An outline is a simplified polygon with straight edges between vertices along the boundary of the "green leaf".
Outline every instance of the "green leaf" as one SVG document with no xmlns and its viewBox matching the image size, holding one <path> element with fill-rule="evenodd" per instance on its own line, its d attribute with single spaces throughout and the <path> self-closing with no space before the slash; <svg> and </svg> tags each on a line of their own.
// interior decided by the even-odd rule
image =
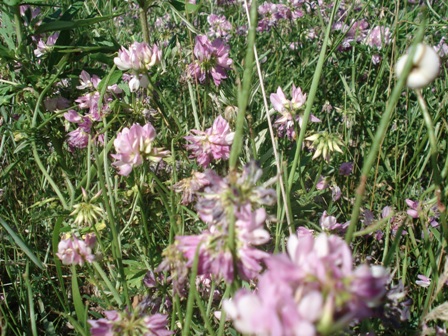
<svg viewBox="0 0 448 336">
<path fill-rule="evenodd" d="M 5 229 L 18 246 L 29 258 L 35 265 L 42 269 L 44 269 L 45 268 L 41 261 L 37 258 L 37 257 L 30 249 L 25 242 L 22 241 L 22 240 L 6 222 L 0 216 L 0 222 Z"/>
<path fill-rule="evenodd" d="M 79 289 L 78 281 L 77 278 L 76 265 L 72 265 L 72 290 L 73 302 L 75 307 L 75 311 L 77 316 L 77 319 L 81 326 L 84 327 L 86 326 L 86 314 L 85 307 L 83 303 Z"/>
<path fill-rule="evenodd" d="M 121 15 L 121 13 L 100 17 L 70 21 L 59 20 L 43 24 L 36 29 L 36 34 L 52 31 L 70 30 L 76 28 L 87 26 L 90 26 L 97 23 L 107 21 L 112 19 L 117 16 Z"/>
<path fill-rule="evenodd" d="M 122 71 L 119 70 L 115 70 L 111 75 L 100 82 L 97 89 L 100 93 L 105 85 L 109 86 L 115 84 L 121 79 L 122 75 Z M 107 84 L 106 82 L 107 80 Z"/>
<path fill-rule="evenodd" d="M 14 58 L 14 53 L 12 51 L 1 44 L 0 45 L 0 58 L 6 60 L 13 60 Z"/>
<path fill-rule="evenodd" d="M 5 4 L 11 6 L 15 6 L 19 4 L 20 2 L 20 0 L 3 0 Z"/>
</svg>

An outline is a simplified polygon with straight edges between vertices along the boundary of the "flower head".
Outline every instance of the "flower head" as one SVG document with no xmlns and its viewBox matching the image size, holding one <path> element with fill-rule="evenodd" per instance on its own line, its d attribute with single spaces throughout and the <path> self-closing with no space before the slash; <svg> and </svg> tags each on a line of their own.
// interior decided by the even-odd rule
<svg viewBox="0 0 448 336">
<path fill-rule="evenodd" d="M 229 33 L 232 29 L 232 27 L 231 23 L 227 20 L 225 16 L 223 15 L 210 14 L 207 18 L 207 20 L 210 26 L 210 31 L 209 29 L 208 35 L 212 38 L 222 38 L 227 39 L 229 35 Z"/>
<path fill-rule="evenodd" d="M 291 93 L 291 100 L 287 99 L 282 89 L 278 86 L 277 92 L 270 95 L 270 99 L 274 109 L 282 115 L 275 120 L 274 124 L 276 125 L 280 136 L 286 136 L 291 139 L 295 138 L 295 134 L 294 123 L 297 122 L 300 128 L 302 124 L 302 118 L 300 112 L 306 101 L 306 94 L 303 94 L 300 88 L 293 85 Z M 320 122 L 320 120 L 313 115 L 310 115 L 310 122 Z"/>
<path fill-rule="evenodd" d="M 198 251 L 198 275 L 206 275 L 211 274 L 231 282 L 237 272 L 242 279 L 249 280 L 254 278 L 262 271 L 261 261 L 269 255 L 265 252 L 254 247 L 266 243 L 270 238 L 268 231 L 263 228 L 267 217 L 265 209 L 259 206 L 264 205 L 272 205 L 275 201 L 275 191 L 257 183 L 262 173 L 255 163 L 251 162 L 244 169 L 243 173 L 222 178 L 211 170 L 204 172 L 210 183 L 198 197 L 197 209 L 199 217 L 209 226 L 198 235 L 176 236 L 175 248 L 181 252 L 187 267 L 191 267 Z M 229 244 L 230 214 L 233 214 L 235 222 L 235 239 L 234 254 Z M 183 274 L 182 270 L 178 273 Z"/>
<path fill-rule="evenodd" d="M 119 174 L 125 176 L 129 175 L 133 167 L 141 165 L 144 159 L 148 159 L 155 162 L 159 162 L 164 157 L 168 155 L 168 151 L 153 146 L 153 142 L 156 136 L 156 132 L 152 124 L 149 123 L 143 126 L 136 124 L 132 125 L 131 128 L 125 128 L 119 133 L 114 141 L 114 144 L 117 154 L 112 154 L 112 157 L 117 160 L 112 164 L 119 169 Z"/>
<path fill-rule="evenodd" d="M 47 41 L 45 42 L 41 39 L 39 39 L 37 46 L 38 47 L 34 51 L 35 56 L 39 58 L 41 57 L 52 50 L 54 45 L 55 45 L 57 40 L 59 36 L 59 32 L 56 32 L 48 37 Z"/>
<path fill-rule="evenodd" d="M 220 39 L 216 39 L 212 42 L 209 41 L 208 37 L 204 35 L 196 36 L 193 53 L 195 57 L 195 61 L 188 66 L 188 72 L 190 76 L 198 80 L 202 84 L 206 82 L 208 78 L 212 78 L 216 86 L 220 85 L 223 79 L 227 78 L 227 72 L 233 62 L 229 57 L 229 47 Z"/>
<path fill-rule="evenodd" d="M 153 44 L 152 49 L 146 42 L 138 43 L 140 42 L 135 42 L 127 49 L 123 47 L 118 51 L 118 57 L 114 57 L 114 62 L 119 70 L 129 70 L 133 76 L 129 82 L 129 86 L 132 92 L 136 91 L 139 87 L 146 88 L 149 84 L 149 80 L 147 74 L 148 70 L 161 62 L 162 54 L 157 45 Z"/>
<path fill-rule="evenodd" d="M 265 260 L 267 271 L 259 278 L 257 292 L 250 292 L 246 289 L 239 290 L 231 300 L 225 301 L 224 308 L 238 330 L 244 333 L 262 335 L 301 335 L 332 334 L 352 322 L 372 315 L 375 307 L 379 306 L 386 293 L 387 272 L 381 266 L 369 267 L 363 264 L 354 270 L 352 255 L 348 246 L 340 237 L 323 234 L 313 238 L 311 231 L 302 231 L 300 235 L 289 237 L 287 244 L 288 255 L 284 254 L 273 256 Z"/>
<path fill-rule="evenodd" d="M 86 240 L 81 240 L 73 236 L 69 238 L 61 240 L 58 245 L 58 253 L 56 254 L 61 260 L 63 264 L 68 265 L 78 265 L 82 266 L 86 262 L 91 263 L 95 258 L 94 254 L 92 253 L 92 249 L 95 245 L 96 241 L 96 236 L 88 234 L 85 239 Z"/>
<path fill-rule="evenodd" d="M 168 336 L 174 333 L 171 331 L 167 330 L 167 316 L 162 314 L 147 315 L 141 312 L 138 308 L 131 312 L 127 310 L 120 312 L 113 310 L 104 312 L 105 317 L 98 320 L 87 320 L 91 327 L 90 332 L 92 336 L 112 336 L 116 335 L 131 336 L 137 335 L 154 336 Z"/>
<path fill-rule="evenodd" d="M 204 167 L 208 166 L 212 159 L 217 160 L 221 159 L 226 160 L 229 158 L 230 152 L 230 147 L 233 142 L 234 132 L 230 132 L 230 127 L 227 121 L 223 117 L 219 116 L 214 121 L 212 127 L 207 129 L 206 131 L 192 130 L 193 135 L 186 136 L 185 138 L 189 143 L 186 148 L 193 152 L 191 157 L 195 157 L 200 165 Z"/>
</svg>

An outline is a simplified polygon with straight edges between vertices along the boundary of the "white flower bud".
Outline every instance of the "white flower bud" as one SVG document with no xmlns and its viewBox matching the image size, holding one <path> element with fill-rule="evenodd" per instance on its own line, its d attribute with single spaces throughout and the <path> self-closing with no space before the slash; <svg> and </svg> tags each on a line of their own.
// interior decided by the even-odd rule
<svg viewBox="0 0 448 336">
<path fill-rule="evenodd" d="M 422 43 L 419 43 L 416 47 L 416 51 L 413 60 L 413 67 L 410 72 L 406 83 L 409 88 L 418 89 L 427 85 L 437 77 L 440 65 L 439 57 L 432 47 Z M 407 53 L 398 60 L 395 66 L 395 72 L 398 79 L 401 76 L 408 57 Z"/>
</svg>

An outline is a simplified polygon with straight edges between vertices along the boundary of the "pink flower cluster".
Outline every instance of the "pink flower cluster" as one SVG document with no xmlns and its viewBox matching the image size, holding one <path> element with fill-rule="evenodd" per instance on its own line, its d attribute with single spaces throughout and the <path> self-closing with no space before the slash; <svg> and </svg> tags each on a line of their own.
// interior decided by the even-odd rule
<svg viewBox="0 0 448 336">
<path fill-rule="evenodd" d="M 387 27 L 381 26 L 377 26 L 370 30 L 365 40 L 365 43 L 372 48 L 375 48 L 380 49 L 385 45 L 386 45 L 390 44 L 391 40 L 391 33 L 389 28 Z"/>
<path fill-rule="evenodd" d="M 219 116 L 214 120 L 212 127 L 207 129 L 206 131 L 192 130 L 191 131 L 194 135 L 185 136 L 185 138 L 189 143 L 186 148 L 192 152 L 192 157 L 195 157 L 200 165 L 205 168 L 209 165 L 212 159 L 217 160 L 221 159 L 226 160 L 229 158 L 230 151 L 230 147 L 233 143 L 234 133 L 230 131 L 230 127 L 227 121 L 223 117 Z"/>
<path fill-rule="evenodd" d="M 287 99 L 284 93 L 280 87 L 278 87 L 277 92 L 270 95 L 270 100 L 275 110 L 281 114 L 281 116 L 275 120 L 274 124 L 277 128 L 278 133 L 280 137 L 286 136 L 290 139 L 294 139 L 296 137 L 295 130 L 295 123 L 298 123 L 300 128 L 302 124 L 302 118 L 299 112 L 306 102 L 306 94 L 303 94 L 300 88 L 293 85 L 291 93 L 291 100 Z M 320 122 L 322 121 L 313 115 L 310 115 L 310 122 Z"/>
<path fill-rule="evenodd" d="M 69 238 L 61 240 L 58 245 L 58 253 L 56 254 L 61 260 L 63 264 L 68 265 L 78 265 L 82 266 L 86 262 L 90 263 L 94 261 L 95 257 L 92 251 L 96 243 L 96 239 L 95 235 L 87 234 L 85 240 L 81 240 L 73 236 Z"/>
<path fill-rule="evenodd" d="M 231 23 L 227 20 L 225 16 L 223 15 L 210 14 L 207 18 L 208 24 L 209 22 L 210 28 L 208 34 L 209 37 L 214 38 L 222 38 L 227 40 L 230 37 L 229 34 L 232 29 L 232 27 Z"/>
<path fill-rule="evenodd" d="M 193 53 L 196 59 L 193 63 L 189 64 L 187 71 L 189 75 L 197 80 L 202 84 L 206 82 L 209 77 L 212 78 L 216 86 L 220 85 L 223 79 L 227 78 L 227 70 L 229 70 L 233 62 L 229 57 L 229 47 L 220 39 L 216 39 L 212 42 L 209 41 L 208 37 L 204 35 L 196 36 Z"/>
<path fill-rule="evenodd" d="M 137 91 L 139 87 L 146 88 L 149 84 L 149 79 L 147 75 L 148 70 L 155 65 L 160 63 L 162 56 L 162 52 L 158 49 L 157 45 L 153 45 L 152 49 L 146 42 L 138 43 L 140 42 L 135 42 L 130 46 L 129 50 L 123 47 L 118 52 L 118 57 L 114 57 L 114 62 L 120 70 L 130 70 L 132 74 L 132 78 L 129 82 L 129 87 L 132 92 Z"/>
<path fill-rule="evenodd" d="M 183 179 L 177 183 L 173 185 L 173 190 L 179 193 L 182 192 L 182 198 L 181 203 L 185 205 L 192 203 L 195 198 L 197 193 L 210 183 L 205 174 L 201 172 L 194 172 L 191 177 Z"/>
<path fill-rule="evenodd" d="M 109 112 L 109 107 L 108 103 L 112 100 L 114 96 L 122 93 L 122 91 L 116 84 L 107 87 L 107 89 L 101 109 L 99 107 L 100 94 L 97 89 L 101 79 L 95 75 L 91 76 L 90 74 L 83 70 L 80 75 L 80 85 L 76 87 L 81 90 L 88 89 L 88 92 L 75 100 L 79 110 L 87 110 L 88 112 L 81 116 L 77 111 L 72 109 L 64 114 L 64 118 L 69 122 L 77 124 L 78 128 L 75 130 L 68 133 L 68 143 L 70 147 L 79 148 L 87 148 L 89 136 L 91 133 L 93 122 L 101 121 L 103 116 Z M 100 135 L 97 140 L 102 142 L 102 138 Z"/>
<path fill-rule="evenodd" d="M 352 254 L 347 244 L 339 237 L 322 233 L 316 237 L 308 229 L 303 229 L 288 239 L 287 246 L 288 255 L 284 254 L 273 256 L 265 260 L 267 271 L 259 278 L 257 291 L 253 292 L 241 288 L 232 300 L 225 301 L 224 308 L 237 330 L 243 333 L 262 335 L 289 335 L 312 336 L 320 334 L 335 334 L 350 323 L 370 316 L 373 309 L 381 303 L 386 293 L 386 285 L 389 276 L 383 267 L 362 265 L 353 270 Z"/>
<path fill-rule="evenodd" d="M 283 20 L 296 20 L 303 17 L 304 13 L 302 9 L 302 6 L 304 2 L 303 0 L 286 0 L 284 4 L 277 4 L 269 2 L 265 2 L 258 7 L 258 11 L 260 18 L 257 29 L 259 31 L 269 31 L 273 27 Z"/>
<path fill-rule="evenodd" d="M 198 275 L 207 275 L 211 274 L 224 279 L 228 282 L 232 281 L 236 271 L 242 279 L 247 280 L 255 278 L 262 269 L 260 262 L 269 255 L 253 247 L 266 243 L 270 238 L 269 233 L 263 228 L 267 215 L 265 209 L 259 206 L 275 204 L 276 196 L 275 190 L 256 185 L 263 172 L 252 162 L 245 166 L 243 173 L 232 177 L 237 179 L 234 184 L 230 184 L 230 177 L 222 178 L 209 169 L 205 173 L 210 183 L 199 197 L 197 207 L 199 218 L 208 224 L 208 228 L 198 235 L 176 236 L 176 248 L 181 251 L 187 262 L 186 266 L 191 268 L 199 245 L 199 254 Z M 229 241 L 229 237 L 231 221 L 230 216 L 234 216 L 235 224 L 235 253 L 233 257 Z"/>
<path fill-rule="evenodd" d="M 122 335 L 126 336 L 135 335 L 158 336 L 168 336 L 174 333 L 171 331 L 167 330 L 167 316 L 162 314 L 146 315 L 135 311 L 132 313 L 126 310 L 122 312 L 118 312 L 114 310 L 109 311 L 105 311 L 104 314 L 106 318 L 102 318 L 98 320 L 87 320 L 91 327 L 90 332 L 92 336 L 105 336 Z"/>
<path fill-rule="evenodd" d="M 425 201 L 427 202 L 414 201 L 410 199 L 406 199 L 405 201 L 408 207 L 407 214 L 411 217 L 415 219 L 424 218 L 431 226 L 435 228 L 439 226 L 438 220 L 440 215 L 437 205 L 432 202 Z"/>
<path fill-rule="evenodd" d="M 114 141 L 114 146 L 117 154 L 112 154 L 112 156 L 116 161 L 112 164 L 119 169 L 118 174 L 126 176 L 129 175 L 133 168 L 142 164 L 144 159 L 148 159 L 154 162 L 159 162 L 164 157 L 168 155 L 169 151 L 154 147 L 153 142 L 156 136 L 156 131 L 150 122 L 145 125 L 133 124 L 130 129 L 126 127 L 119 133 Z"/>
</svg>

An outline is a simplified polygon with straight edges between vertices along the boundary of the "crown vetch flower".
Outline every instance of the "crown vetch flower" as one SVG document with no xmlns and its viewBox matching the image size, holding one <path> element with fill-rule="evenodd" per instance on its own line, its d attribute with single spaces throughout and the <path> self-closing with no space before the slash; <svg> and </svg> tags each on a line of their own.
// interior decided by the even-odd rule
<svg viewBox="0 0 448 336">
<path fill-rule="evenodd" d="M 376 26 L 370 31 L 368 36 L 366 37 L 365 42 L 368 45 L 373 48 L 375 47 L 379 49 L 381 49 L 383 45 L 388 45 L 391 41 L 391 33 L 389 28 L 388 27 L 380 26 Z"/>
<path fill-rule="evenodd" d="M 98 320 L 87 320 L 91 327 L 90 332 L 92 336 L 113 336 L 117 335 L 130 336 L 136 335 L 159 336 L 168 336 L 174 333 L 171 331 L 167 330 L 167 316 L 162 314 L 147 315 L 142 313 L 140 306 L 132 312 L 126 309 L 122 313 L 114 310 L 104 312 L 105 317 Z"/>
<path fill-rule="evenodd" d="M 93 253 L 92 254 L 92 249 L 95 245 L 96 239 L 95 235 L 87 234 L 85 240 L 80 240 L 74 236 L 66 239 L 61 240 L 58 245 L 58 253 L 56 254 L 61 260 L 63 264 L 68 265 L 78 265 L 82 266 L 86 262 L 90 263 L 94 261 L 95 257 Z"/>
<path fill-rule="evenodd" d="M 252 162 L 246 165 L 242 173 L 223 178 L 209 169 L 204 173 L 209 181 L 209 185 L 205 187 L 203 192 L 198 196 L 197 211 L 200 218 L 207 224 L 208 228 L 198 235 L 182 236 L 176 236 L 175 248 L 181 252 L 186 261 L 186 266 L 191 268 L 199 245 L 198 275 L 205 275 L 212 274 L 229 282 L 233 280 L 236 272 L 244 280 L 255 279 L 262 269 L 261 262 L 269 255 L 265 252 L 257 249 L 256 246 L 266 243 L 270 238 L 268 231 L 263 228 L 267 217 L 266 210 L 260 205 L 272 205 L 275 201 L 276 194 L 274 190 L 257 184 L 263 172 Z M 228 243 L 229 241 L 230 213 L 235 216 L 235 244 L 234 256 Z M 231 184 L 229 180 L 236 181 Z"/>
<path fill-rule="evenodd" d="M 173 190 L 177 192 L 182 192 L 182 198 L 181 203 L 185 205 L 191 203 L 195 197 L 196 193 L 202 189 L 210 183 L 205 174 L 201 172 L 194 172 L 191 177 L 183 179 L 177 183 L 173 185 Z"/>
<path fill-rule="evenodd" d="M 53 47 L 56 43 L 59 36 L 59 32 L 56 32 L 48 37 L 48 38 L 45 44 L 42 39 L 39 39 L 37 46 L 37 47 L 34 51 L 35 56 L 39 58 L 51 51 L 54 47 Z"/>
<path fill-rule="evenodd" d="M 222 38 L 227 39 L 231 30 L 232 30 L 232 26 L 230 22 L 228 21 L 224 15 L 222 15 L 210 14 L 207 18 L 207 20 L 210 26 L 210 31 L 209 29 L 208 35 L 212 38 Z"/>
<path fill-rule="evenodd" d="M 301 88 L 294 85 L 293 84 L 291 92 L 291 100 L 287 99 L 281 87 L 278 87 L 277 92 L 270 95 L 270 99 L 274 109 L 282 115 L 275 120 L 274 124 L 277 128 L 278 133 L 281 138 L 286 135 L 289 139 L 293 139 L 296 137 L 294 126 L 295 121 L 301 128 L 302 122 L 302 118 L 299 112 L 306 102 L 306 94 L 303 94 Z M 322 121 L 313 115 L 310 115 L 310 122 L 320 122 Z"/>
<path fill-rule="evenodd" d="M 202 84 L 206 82 L 209 77 L 211 76 L 216 86 L 220 85 L 223 79 L 227 78 L 227 72 L 233 62 L 229 57 L 229 46 L 224 43 L 221 39 L 216 39 L 212 42 L 209 41 L 208 37 L 204 35 L 196 36 L 193 53 L 196 59 L 194 62 L 189 65 L 187 70 L 190 76 L 196 79 Z"/>
<path fill-rule="evenodd" d="M 195 157 L 200 165 L 204 167 L 208 166 L 212 159 L 217 160 L 221 159 L 226 160 L 229 158 L 230 152 L 230 147 L 233 143 L 234 133 L 230 131 L 230 127 L 227 121 L 219 115 L 215 120 L 211 128 L 209 128 L 205 131 L 191 130 L 194 135 L 185 136 L 185 139 L 191 143 L 187 145 L 187 149 L 193 152 L 191 157 Z"/>
<path fill-rule="evenodd" d="M 148 159 L 155 162 L 159 162 L 164 157 L 168 155 L 169 151 L 154 147 L 153 142 L 156 136 L 156 132 L 152 124 L 149 123 L 143 126 L 139 124 L 135 124 L 128 128 L 126 127 L 119 133 L 114 141 L 114 146 L 117 154 L 112 154 L 112 157 L 117 160 L 112 164 L 119 169 L 119 174 L 125 176 L 129 175 L 133 168 L 142 164 L 144 159 Z"/>
<path fill-rule="evenodd" d="M 369 267 L 363 264 L 354 270 L 352 255 L 348 246 L 339 236 L 328 236 L 323 233 L 314 238 L 310 230 L 301 230 L 299 234 L 291 236 L 287 243 L 288 255 L 284 254 L 269 257 L 265 261 L 268 270 L 259 277 L 258 287 L 255 293 L 241 288 L 231 300 L 225 301 L 223 307 L 233 322 L 236 329 L 244 333 L 261 335 L 300 335 L 333 334 L 350 323 L 372 315 L 374 308 L 379 306 L 386 293 L 387 272 L 380 266 Z"/>
<path fill-rule="evenodd" d="M 152 49 L 146 42 L 135 42 L 127 49 L 123 47 L 118 51 L 118 57 L 114 57 L 114 62 L 120 70 L 130 71 L 132 75 L 129 85 L 131 91 L 134 92 L 140 87 L 145 88 L 149 85 L 149 79 L 147 75 L 148 70 L 161 62 L 162 54 L 157 45 L 153 44 Z"/>
</svg>

